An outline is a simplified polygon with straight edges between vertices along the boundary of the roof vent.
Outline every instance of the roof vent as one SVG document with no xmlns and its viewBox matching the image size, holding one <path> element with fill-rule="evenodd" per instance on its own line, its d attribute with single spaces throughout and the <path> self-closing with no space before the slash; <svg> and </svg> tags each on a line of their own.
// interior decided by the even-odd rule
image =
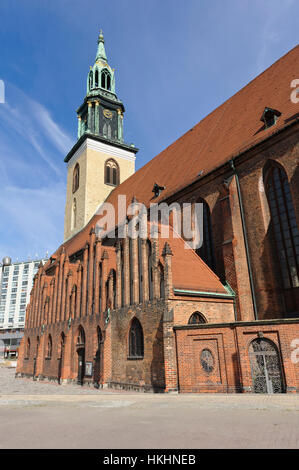
<svg viewBox="0 0 299 470">
<path fill-rule="evenodd" d="M 277 118 L 282 114 L 279 111 L 271 108 L 266 107 L 263 112 L 262 116 L 261 117 L 261 121 L 264 122 L 265 126 L 265 128 L 268 128 L 277 123 Z"/>
<path fill-rule="evenodd" d="M 164 189 L 165 191 L 165 186 L 159 186 L 156 182 L 153 187 L 152 192 L 153 192 L 155 197 L 158 197 L 161 193 Z"/>
</svg>

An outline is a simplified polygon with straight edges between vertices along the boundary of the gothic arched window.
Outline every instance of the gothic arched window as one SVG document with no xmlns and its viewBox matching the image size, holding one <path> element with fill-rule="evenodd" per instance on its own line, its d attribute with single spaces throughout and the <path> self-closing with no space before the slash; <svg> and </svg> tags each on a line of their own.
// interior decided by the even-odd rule
<svg viewBox="0 0 299 470">
<path fill-rule="evenodd" d="M 58 358 L 62 358 L 63 354 L 63 350 L 65 343 L 65 336 L 63 332 L 62 332 L 60 336 L 60 340 L 58 344 Z"/>
<path fill-rule="evenodd" d="M 78 162 L 75 166 L 73 173 L 73 189 L 72 187 L 73 193 L 76 192 L 79 187 L 79 182 L 80 170 Z"/>
<path fill-rule="evenodd" d="M 107 69 L 104 69 L 101 74 L 101 88 L 103 88 L 109 90 L 110 90 L 111 86 L 111 78 L 110 74 Z"/>
<path fill-rule="evenodd" d="M 206 321 L 202 314 L 199 312 L 194 312 L 190 317 L 188 321 L 188 324 L 201 324 L 206 323 Z"/>
<path fill-rule="evenodd" d="M 160 298 L 164 298 L 165 296 L 164 279 L 164 271 L 163 266 L 159 263 L 158 267 L 159 279 L 160 294 Z"/>
<path fill-rule="evenodd" d="M 293 290 L 299 287 L 299 234 L 293 202 L 287 175 L 283 168 L 277 163 L 271 162 L 267 167 L 264 173 L 264 184 L 270 210 L 273 233 L 281 274 L 283 286 L 285 290 Z M 298 306 L 289 304 L 287 310 L 295 310 Z M 287 299 L 287 304 L 292 300 Z M 295 295 L 293 300 L 295 304 Z"/>
<path fill-rule="evenodd" d="M 92 89 L 93 87 L 93 73 L 91 70 L 89 73 L 89 89 Z"/>
<path fill-rule="evenodd" d="M 99 82 L 99 76 L 98 69 L 96 69 L 95 74 L 95 86 L 97 89 Z"/>
<path fill-rule="evenodd" d="M 150 241 L 151 240 L 147 240 L 147 250 L 148 270 L 148 276 L 149 296 L 149 300 L 152 300 L 153 298 L 153 264 L 152 249 L 152 245 Z"/>
<path fill-rule="evenodd" d="M 120 179 L 119 171 L 119 167 L 117 163 L 112 159 L 110 159 L 106 161 L 105 166 L 105 184 L 110 184 L 116 186 L 119 184 L 119 177 Z"/>
<path fill-rule="evenodd" d="M 113 268 L 112 273 L 112 292 L 113 290 L 112 308 L 115 309 L 116 307 L 116 297 L 117 293 L 116 288 L 116 272 Z"/>
<path fill-rule="evenodd" d="M 142 247 L 142 240 L 140 234 L 138 237 L 138 269 L 139 289 L 139 302 L 142 302 L 143 300 L 143 266 Z"/>
<path fill-rule="evenodd" d="M 203 204 L 203 242 L 201 247 L 196 250 L 196 252 L 213 271 L 215 268 L 215 260 L 213 240 L 211 219 L 209 207 L 205 200 L 199 200 L 198 202 Z"/>
<path fill-rule="evenodd" d="M 132 322 L 129 334 L 129 356 L 132 357 L 139 358 L 143 358 L 144 354 L 144 342 L 142 326 L 137 318 L 134 318 Z"/>
<path fill-rule="evenodd" d="M 80 325 L 78 332 L 77 341 L 76 339 L 76 344 L 77 346 L 81 346 L 85 345 L 85 334 L 84 330 Z"/>
</svg>

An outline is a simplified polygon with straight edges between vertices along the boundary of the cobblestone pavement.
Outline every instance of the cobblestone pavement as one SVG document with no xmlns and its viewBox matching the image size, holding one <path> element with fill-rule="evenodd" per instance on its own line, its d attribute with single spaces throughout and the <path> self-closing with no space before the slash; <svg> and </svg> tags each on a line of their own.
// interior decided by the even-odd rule
<svg viewBox="0 0 299 470">
<path fill-rule="evenodd" d="M 103 448 L 107 449 L 122 448 L 199 448 L 299 448 L 299 395 L 199 394 L 153 394 L 99 390 L 71 385 L 60 386 L 50 383 L 33 382 L 29 379 L 14 379 L 15 370 L 0 367 L 0 449 L 11 448 Z"/>
</svg>

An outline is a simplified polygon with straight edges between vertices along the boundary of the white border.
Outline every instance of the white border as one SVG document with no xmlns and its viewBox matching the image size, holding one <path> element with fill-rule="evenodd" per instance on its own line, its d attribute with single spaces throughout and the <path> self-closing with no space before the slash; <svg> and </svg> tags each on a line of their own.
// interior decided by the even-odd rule
<svg viewBox="0 0 299 470">
<path fill-rule="evenodd" d="M 77 160 L 85 150 L 89 148 L 96 151 L 105 153 L 105 154 L 131 161 L 131 162 L 135 162 L 136 158 L 135 153 L 128 150 L 123 149 L 107 143 L 107 144 L 102 142 L 96 141 L 90 138 L 86 138 L 82 144 L 73 155 L 67 163 L 67 168 L 71 167 Z"/>
</svg>

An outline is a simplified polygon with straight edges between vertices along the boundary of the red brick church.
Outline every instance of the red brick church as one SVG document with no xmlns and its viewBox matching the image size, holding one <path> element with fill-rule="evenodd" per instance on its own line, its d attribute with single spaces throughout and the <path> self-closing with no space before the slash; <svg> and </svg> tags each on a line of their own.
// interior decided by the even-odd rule
<svg viewBox="0 0 299 470">
<path fill-rule="evenodd" d="M 266 393 L 299 392 L 299 196 L 299 106 L 294 84 L 299 71 L 299 45 L 293 49 L 135 173 L 136 146 L 125 143 L 123 129 L 124 104 L 116 96 L 114 70 L 108 65 L 103 36 L 100 32 L 95 63 L 88 73 L 86 98 L 78 110 L 78 140 L 65 159 L 68 170 L 64 242 L 37 273 L 27 309 L 25 334 L 21 344 L 16 376 L 36 379 L 156 392 L 231 392 Z M 196 250 L 186 249 L 186 240 L 179 236 L 171 225 L 168 237 L 162 236 L 162 224 L 156 226 L 157 237 L 133 238 L 126 236 L 130 215 L 119 221 L 114 236 L 98 236 L 97 228 L 103 216 L 99 211 L 103 202 L 110 202 L 117 212 L 119 195 L 126 196 L 127 205 L 135 200 L 149 208 L 151 203 L 203 203 L 203 245 Z M 126 235 L 119 237 L 120 226 Z"/>
</svg>

